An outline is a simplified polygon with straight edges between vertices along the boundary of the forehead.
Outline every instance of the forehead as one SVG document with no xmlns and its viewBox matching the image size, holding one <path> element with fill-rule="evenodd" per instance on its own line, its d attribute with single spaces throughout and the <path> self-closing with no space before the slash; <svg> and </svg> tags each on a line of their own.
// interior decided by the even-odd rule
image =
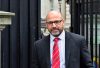
<svg viewBox="0 0 100 68">
<path fill-rule="evenodd" d="M 46 20 L 57 20 L 62 19 L 61 13 L 56 11 L 51 11 L 51 13 L 50 11 L 46 17 Z"/>
</svg>

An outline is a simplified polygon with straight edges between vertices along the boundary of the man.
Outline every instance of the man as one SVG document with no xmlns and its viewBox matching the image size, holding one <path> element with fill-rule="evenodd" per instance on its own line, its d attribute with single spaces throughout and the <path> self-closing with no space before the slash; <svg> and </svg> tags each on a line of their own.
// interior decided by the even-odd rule
<svg viewBox="0 0 100 68">
<path fill-rule="evenodd" d="M 48 30 L 50 33 L 51 34 L 47 36 L 40 40 L 36 41 L 33 49 L 34 49 L 33 51 L 32 68 L 93 68 L 90 55 L 88 51 L 88 50 L 85 40 L 82 36 L 72 33 L 64 31 L 64 20 L 60 12 L 56 11 L 52 10 L 54 11 L 51 11 L 47 14 L 46 19 L 46 26 Z"/>
</svg>

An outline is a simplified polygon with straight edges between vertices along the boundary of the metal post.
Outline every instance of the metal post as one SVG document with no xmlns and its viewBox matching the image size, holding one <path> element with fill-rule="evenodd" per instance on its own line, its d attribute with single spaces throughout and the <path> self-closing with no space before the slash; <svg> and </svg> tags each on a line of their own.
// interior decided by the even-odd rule
<svg viewBox="0 0 100 68">
<path fill-rule="evenodd" d="M 99 45 L 99 68 L 100 66 L 100 43 Z"/>
<path fill-rule="evenodd" d="M 93 0 L 91 0 L 90 3 L 90 12 L 89 10 L 90 14 L 90 45 L 91 49 L 90 47 L 91 51 L 91 57 L 93 62 Z"/>
<path fill-rule="evenodd" d="M 0 68 L 1 66 L 1 30 L 0 32 Z"/>
<path fill-rule="evenodd" d="M 2 59 L 1 61 L 2 57 L 2 53 L 1 55 L 2 51 L 1 42 L 1 31 L 6 27 L 2 25 L 1 27 L 0 25 L 0 68 L 2 68 Z"/>
<path fill-rule="evenodd" d="M 14 16 L 15 15 L 15 13 L 11 13 L 11 12 L 4 12 L 4 11 L 0 11 L 0 68 L 3 66 L 1 60 L 4 61 L 4 59 L 2 59 L 4 55 L 4 53 L 2 52 L 1 51 L 3 51 L 1 49 L 3 49 L 1 48 L 2 46 L 1 46 L 1 31 L 5 28 L 5 26 L 7 26 L 7 25 L 11 25 L 11 16 Z M 3 53 L 3 54 L 2 54 Z"/>
<path fill-rule="evenodd" d="M 1 31 L 6 27 L 4 26 L 0 26 L 0 68 L 2 68 L 2 61 L 1 63 L 2 59 L 1 61 L 2 57 L 1 59 L 2 55 L 1 52 L 2 54 L 1 50 L 2 52 L 1 41 Z"/>
<path fill-rule="evenodd" d="M 86 43 L 88 46 L 88 0 L 86 0 Z"/>
<path fill-rule="evenodd" d="M 76 22 L 75 24 L 76 20 L 76 0 L 71 0 L 71 32 L 75 32 L 75 26 Z"/>
<path fill-rule="evenodd" d="M 61 0 L 58 0 L 59 6 L 59 10 L 61 13 Z"/>
<path fill-rule="evenodd" d="M 98 51 L 97 46 L 97 12 L 95 15 L 95 55 L 96 59 L 95 60 L 96 64 L 96 68 L 97 68 L 97 51 L 98 53 L 97 49 Z"/>
<path fill-rule="evenodd" d="M 84 30 L 85 32 L 84 27 L 84 19 L 85 21 L 84 16 L 84 6 L 85 8 L 84 4 L 85 4 L 84 0 L 82 0 L 81 7 L 81 12 L 82 10 L 81 15 L 81 33 L 84 37 Z"/>
</svg>

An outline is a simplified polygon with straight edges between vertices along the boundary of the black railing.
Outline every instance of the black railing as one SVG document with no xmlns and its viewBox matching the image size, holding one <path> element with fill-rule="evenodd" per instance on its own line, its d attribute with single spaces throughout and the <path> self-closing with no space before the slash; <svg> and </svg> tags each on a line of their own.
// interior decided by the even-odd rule
<svg viewBox="0 0 100 68">
<path fill-rule="evenodd" d="M 71 31 L 78 34 L 82 35 L 86 38 L 86 42 L 88 46 L 89 50 L 90 48 L 91 57 L 93 58 L 92 60 L 95 64 L 96 62 L 95 67 L 95 68 L 99 68 L 100 66 L 100 43 L 99 45 L 100 41 L 100 32 L 99 34 L 100 30 L 100 10 L 99 6 L 100 2 L 99 0 L 71 0 L 69 1 L 71 13 Z"/>
<path fill-rule="evenodd" d="M 41 3 L 40 5 L 41 1 L 42 0 L 0 0 L 0 11 L 3 11 L 14 12 L 15 14 L 16 15 L 12 18 L 12 22 L 11 26 L 6 26 L 4 30 L 2 31 L 1 40 L 2 40 L 1 43 L 1 64 L 0 68 L 33 68 L 31 67 L 32 63 L 32 58 L 33 50 L 34 42 L 39 39 L 40 39 L 41 30 L 39 29 L 41 29 L 40 25 L 41 19 L 40 21 L 41 17 L 40 11 L 41 7 L 40 9 Z"/>
</svg>

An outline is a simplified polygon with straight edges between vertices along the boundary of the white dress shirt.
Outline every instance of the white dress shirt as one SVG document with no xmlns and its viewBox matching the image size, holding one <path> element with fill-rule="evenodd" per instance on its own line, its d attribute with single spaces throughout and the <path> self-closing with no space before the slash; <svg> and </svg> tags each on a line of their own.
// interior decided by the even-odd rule
<svg viewBox="0 0 100 68">
<path fill-rule="evenodd" d="M 64 31 L 60 34 L 61 35 L 57 37 L 61 40 L 58 41 L 59 52 L 60 54 L 60 68 L 65 68 L 65 31 L 63 30 Z M 50 54 L 51 64 L 51 68 L 52 68 L 52 53 L 53 51 L 54 41 L 53 41 L 55 37 L 50 34 Z"/>
</svg>

